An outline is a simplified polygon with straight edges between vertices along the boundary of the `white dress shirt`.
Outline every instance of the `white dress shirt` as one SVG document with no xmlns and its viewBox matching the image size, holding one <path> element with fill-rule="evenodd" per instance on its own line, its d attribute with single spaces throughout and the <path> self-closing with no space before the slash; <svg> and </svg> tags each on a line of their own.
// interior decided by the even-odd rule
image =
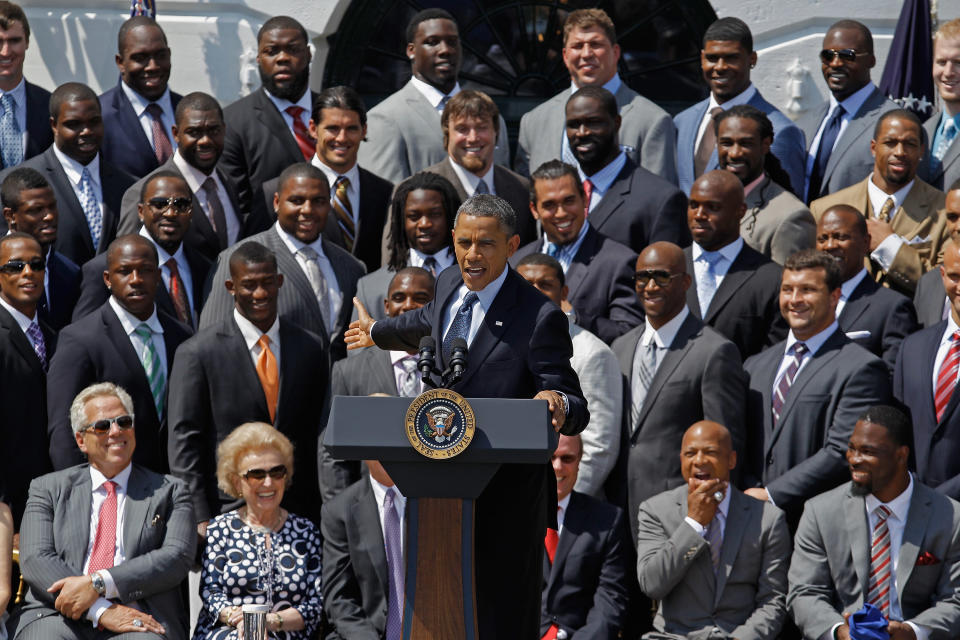
<svg viewBox="0 0 960 640">
<path fill-rule="evenodd" d="M 149 143 L 154 147 L 153 132 L 153 118 L 146 110 L 152 102 L 148 100 L 129 87 L 125 82 L 121 81 L 120 85 L 123 92 L 130 102 Z M 177 149 L 177 144 L 172 134 L 171 128 L 175 124 L 174 111 L 170 96 L 170 92 L 167 88 L 158 100 L 154 101 L 161 109 L 161 118 L 162 126 L 173 150 Z"/>
<path fill-rule="evenodd" d="M 99 520 L 100 510 L 107 497 L 107 491 L 104 485 L 109 479 L 117 484 L 115 491 L 117 501 L 116 534 L 116 544 L 114 558 L 114 567 L 125 561 L 123 530 L 127 489 L 133 464 L 129 464 L 112 478 L 107 478 L 98 470 L 91 466 L 89 468 L 91 478 L 92 496 L 88 541 L 83 568 L 83 575 L 88 575 Z M 102 570 L 97 573 L 103 578 L 106 589 L 105 594 L 97 599 L 87 612 L 86 617 L 96 627 L 103 612 L 113 604 L 110 600 L 119 598 L 119 593 L 109 570 Z"/>
<path fill-rule="evenodd" d="M 26 121 L 26 104 L 27 98 L 25 86 L 25 79 L 22 77 L 20 83 L 12 90 L 8 92 L 0 90 L 0 96 L 9 93 L 13 97 L 15 104 L 14 117 L 21 133 L 21 149 L 24 159 L 26 159 L 27 130 Z"/>
<path fill-rule="evenodd" d="M 284 110 L 291 106 L 298 106 L 305 110 L 300 115 L 301 121 L 306 130 L 309 130 L 309 123 L 312 112 L 312 94 L 308 87 L 296 102 L 292 102 L 286 99 L 275 96 L 264 88 L 264 92 L 278 110 L 291 134 L 295 136 L 293 129 L 294 123 L 293 117 Z"/>
<path fill-rule="evenodd" d="M 34 313 L 34 318 L 30 318 L 18 310 L 13 307 L 0 296 L 0 304 L 14 319 L 27 338 L 28 342 L 32 344 L 32 341 L 27 333 L 28 328 L 34 321 L 38 320 L 37 312 Z"/>
<path fill-rule="evenodd" d="M 663 325 L 658 329 L 654 329 L 651 324 L 646 323 L 644 331 L 638 343 L 637 348 L 650 346 L 651 340 L 655 342 L 658 350 L 665 350 L 669 348 L 674 340 L 679 329 L 689 314 L 689 308 L 685 304 L 679 313 L 673 318 Z M 658 355 L 658 364 L 661 359 Z"/>
<path fill-rule="evenodd" d="M 111 295 L 109 299 L 109 304 L 116 314 L 139 359 L 142 364 L 146 351 L 146 344 L 135 331 L 140 324 L 146 324 L 152 331 L 151 339 L 160 361 L 162 371 L 165 379 L 168 378 L 168 365 L 163 330 L 158 318 L 155 304 L 151 316 L 145 321 L 140 320 L 121 306 L 115 297 Z"/>
<path fill-rule="evenodd" d="M 278 221 L 274 226 L 276 231 L 301 268 L 306 275 L 306 259 L 298 253 L 299 249 L 309 245 L 317 254 L 317 264 L 326 281 L 327 289 L 326 301 L 328 306 L 322 310 L 328 330 L 332 332 L 337 323 L 343 302 L 340 288 L 334 271 L 329 259 L 324 254 L 322 244 L 322 235 L 318 235 L 317 239 L 308 245 L 292 235 L 283 230 Z"/>
<path fill-rule="evenodd" d="M 874 216 L 878 215 L 888 198 L 893 198 L 894 204 L 888 216 L 891 223 L 898 210 L 903 204 L 916 180 L 911 181 L 893 194 L 888 194 L 884 192 L 873 182 L 871 173 L 871 177 L 867 182 L 868 197 L 872 206 Z M 908 241 L 903 237 L 893 233 L 882 241 L 870 255 L 871 258 L 878 262 L 884 270 L 888 270 L 900 248 Z"/>
<path fill-rule="evenodd" d="M 558 501 L 557 519 L 558 525 L 557 531 L 559 536 L 563 530 L 563 525 L 572 494 L 568 493 L 564 498 Z"/>
<path fill-rule="evenodd" d="M 725 527 L 728 517 L 731 491 L 729 487 L 724 492 L 724 496 L 718 506 L 715 517 L 720 517 L 721 539 L 725 531 Z M 691 517 L 687 516 L 683 519 L 696 533 L 702 537 L 706 537 L 707 528 Z"/>
<path fill-rule="evenodd" d="M 405 548 L 405 539 L 406 535 L 405 526 L 405 511 L 406 499 L 397 486 L 387 487 L 379 482 L 370 475 L 369 478 L 377 505 L 381 528 L 384 541 L 386 540 L 387 534 L 385 529 L 384 516 L 384 503 L 387 490 L 391 488 L 394 490 L 394 507 L 399 517 L 401 544 L 401 549 Z"/>
<path fill-rule="evenodd" d="M 694 150 L 698 147 L 703 136 L 707 128 L 712 122 L 711 112 L 714 108 L 719 107 L 725 111 L 735 106 L 747 104 L 757 93 L 756 88 L 751 82 L 746 89 L 736 96 L 720 104 L 716 99 L 712 92 L 709 97 L 708 105 L 700 123 L 694 146 Z"/>
<path fill-rule="evenodd" d="M 588 179 L 591 181 L 592 187 L 589 203 L 588 213 L 593 212 L 602 200 L 605 194 L 612 185 L 625 165 L 628 158 L 622 150 L 617 157 L 607 165 L 591 176 L 587 176 L 582 169 L 578 165 L 578 173 L 581 183 Z"/>
<path fill-rule="evenodd" d="M 472 307 L 472 315 L 470 328 L 466 339 L 467 345 L 471 345 L 478 332 L 487 312 L 505 281 L 509 266 L 505 265 L 501 274 L 483 289 L 477 292 L 478 300 Z M 455 316 L 459 310 L 469 290 L 463 283 L 458 290 L 458 296 L 446 307 L 444 315 L 444 328 L 443 337 L 447 334 L 453 322 Z"/>
<path fill-rule="evenodd" d="M 196 309 L 193 293 L 193 281 L 189 263 L 185 256 L 182 242 L 173 255 L 170 254 L 154 240 L 145 227 L 142 225 L 138 233 L 152 243 L 157 250 L 162 280 L 165 287 L 169 293 L 171 273 L 167 263 L 172 257 L 175 261 L 187 296 L 189 306 L 189 311 L 192 317 Z"/>
<path fill-rule="evenodd" d="M 408 266 L 424 268 L 425 260 L 429 257 L 433 257 L 437 263 L 437 274 L 456 262 L 456 257 L 452 247 L 445 247 L 435 254 L 429 255 L 412 248 L 408 250 Z"/>
<path fill-rule="evenodd" d="M 244 340 L 250 357 L 255 368 L 262 350 L 258 342 L 263 332 L 246 318 L 235 308 L 232 314 Z M 265 334 L 269 339 L 268 346 L 276 361 L 278 373 L 280 369 L 281 351 L 279 332 L 279 315 Z"/>
<path fill-rule="evenodd" d="M 208 178 L 213 178 L 219 199 L 223 209 L 226 222 L 226 231 L 228 246 L 236 243 L 239 238 L 240 230 L 240 218 L 233 205 L 223 183 L 215 170 L 208 175 L 191 165 L 176 151 L 173 156 L 173 162 L 183 175 L 191 191 L 201 205 L 203 212 L 193 212 L 193 216 L 204 214 L 210 222 L 212 228 L 216 226 L 208 200 L 206 191 L 201 187 Z"/>
<path fill-rule="evenodd" d="M 481 177 L 467 170 L 463 167 L 455 162 L 449 155 L 447 159 L 453 169 L 459 180 L 462 187 L 469 197 L 474 195 L 481 179 L 485 182 L 489 193 L 496 196 L 494 181 L 494 169 L 495 165 L 492 161 L 486 173 Z"/>
<path fill-rule="evenodd" d="M 100 172 L 100 158 L 98 153 L 90 163 L 85 166 L 61 152 L 59 148 L 54 144 L 52 148 L 65 173 L 77 199 L 78 203 L 82 203 L 80 185 L 83 169 L 87 168 L 89 173 L 93 192 L 98 203 L 102 220 L 105 209 Z"/>
<path fill-rule="evenodd" d="M 858 273 L 841 285 L 841 296 L 836 308 L 835 318 L 839 319 L 847 301 L 857 287 L 867 275 L 866 268 L 862 268 Z"/>
<path fill-rule="evenodd" d="M 439 106 L 444 97 L 451 98 L 458 94 L 462 90 L 458 81 L 449 94 L 445 94 L 435 87 L 421 80 L 414 75 L 409 82 L 421 93 L 438 113 L 442 113 L 442 109 Z"/>
<path fill-rule="evenodd" d="M 714 266 L 713 270 L 716 277 L 715 279 L 716 285 L 714 291 L 718 290 L 733 262 L 741 251 L 744 244 L 743 238 L 738 236 L 734 242 L 728 244 L 716 251 L 721 257 Z M 698 243 L 693 242 L 691 248 L 696 281 L 701 281 L 706 277 L 709 265 L 706 259 L 702 257 L 705 251 Z M 706 315 L 706 308 L 702 310 L 702 315 Z"/>
<path fill-rule="evenodd" d="M 338 179 L 342 176 L 346 177 L 349 182 L 347 190 L 347 197 L 349 201 L 352 212 L 352 217 L 355 228 L 359 225 L 360 198 L 359 183 L 360 179 L 359 166 L 356 162 L 347 172 L 341 174 L 324 164 L 315 153 L 311 160 L 311 164 L 319 169 L 323 172 L 327 179 L 330 192 L 331 206 L 331 211 L 328 215 L 336 217 L 336 213 L 332 211 L 332 206 L 335 190 L 335 185 Z"/>
<path fill-rule="evenodd" d="M 806 365 L 835 331 L 839 330 L 839 324 L 835 320 L 826 329 L 803 341 L 807 348 L 807 351 L 803 357 L 794 380 Z M 794 355 L 790 353 L 790 349 L 798 340 L 791 329 L 788 334 L 785 345 L 784 352 L 781 362 L 774 380 L 772 391 L 775 393 L 781 377 L 794 359 Z"/>
<path fill-rule="evenodd" d="M 833 116 L 834 110 L 839 103 L 844 109 L 844 113 L 841 119 L 840 129 L 834 143 L 831 153 L 836 147 L 846 128 L 876 87 L 873 83 L 869 83 L 843 100 L 838 102 L 833 94 L 830 94 L 827 111 L 808 149 L 808 154 L 805 167 L 805 181 L 804 194 L 809 190 L 809 181 L 816 159 L 820 143 L 820 139 L 827 124 Z"/>
</svg>

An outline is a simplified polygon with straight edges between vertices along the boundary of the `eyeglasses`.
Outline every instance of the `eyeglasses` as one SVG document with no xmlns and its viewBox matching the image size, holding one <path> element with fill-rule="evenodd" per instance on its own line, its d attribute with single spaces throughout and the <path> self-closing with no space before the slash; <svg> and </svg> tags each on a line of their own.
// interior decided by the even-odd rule
<svg viewBox="0 0 960 640">
<path fill-rule="evenodd" d="M 669 285 L 672 280 L 683 275 L 682 273 L 672 274 L 664 270 L 646 270 L 642 271 L 637 271 L 634 276 L 636 284 L 641 288 L 645 288 L 651 279 L 655 282 L 658 287 L 665 287 Z"/>
<path fill-rule="evenodd" d="M 272 480 L 283 480 L 287 474 L 287 468 L 283 465 L 278 465 L 267 470 L 261 468 L 255 469 L 251 469 L 240 475 L 248 481 L 254 481 L 263 482 L 268 474 Z"/>
<path fill-rule="evenodd" d="M 821 61 L 825 64 L 829 64 L 837 57 L 846 62 L 851 62 L 855 61 L 857 57 L 871 55 L 867 52 L 858 52 L 854 49 L 848 48 L 846 49 L 823 49 L 819 54 Z"/>
<path fill-rule="evenodd" d="M 173 197 L 167 198 L 157 197 L 149 199 L 146 204 L 156 213 L 161 213 L 165 211 L 169 208 L 172 208 L 174 212 L 180 214 L 185 213 L 192 208 L 192 199 L 183 197 Z"/>
<path fill-rule="evenodd" d="M 28 261 L 20 260 L 11 260 L 0 266 L 0 272 L 7 274 L 12 274 L 21 273 L 27 265 L 33 271 L 44 271 L 47 263 L 43 257 L 35 257 Z"/>
<path fill-rule="evenodd" d="M 128 415 L 121 415 L 113 418 L 97 420 L 83 427 L 81 431 L 88 432 L 92 432 L 97 435 L 102 435 L 107 434 L 110 430 L 112 425 L 115 424 L 122 430 L 131 429 L 134 425 L 134 420 L 132 416 Z"/>
</svg>

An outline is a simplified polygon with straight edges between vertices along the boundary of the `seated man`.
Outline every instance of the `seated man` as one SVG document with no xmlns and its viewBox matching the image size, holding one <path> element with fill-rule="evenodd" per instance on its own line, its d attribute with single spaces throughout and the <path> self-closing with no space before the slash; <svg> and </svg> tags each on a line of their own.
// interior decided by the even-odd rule
<svg viewBox="0 0 960 640">
<path fill-rule="evenodd" d="M 869 602 L 880 610 L 888 623 L 889 639 L 957 638 L 960 633 L 960 598 L 957 591 L 958 559 L 960 555 L 960 504 L 920 483 L 908 471 L 912 438 L 910 421 L 903 413 L 889 406 L 873 406 L 860 416 L 849 440 L 846 456 L 852 481 L 809 500 L 799 524 L 789 574 L 788 608 L 805 638 L 849 639 L 851 614 Z"/>
<path fill-rule="evenodd" d="M 111 383 L 97 383 L 79 392 L 69 409 L 76 443 L 90 463 L 39 477 L 32 482 L 21 530 L 21 572 L 29 588 L 22 607 L 11 623 L 15 638 L 44 640 L 85 638 L 90 640 L 113 637 L 187 639 L 188 622 L 179 587 L 193 561 L 196 538 L 193 512 L 187 488 L 173 477 L 157 474 L 131 462 L 136 445 L 132 399 L 123 389 Z"/>
<path fill-rule="evenodd" d="M 790 537 L 783 512 L 771 505 L 749 498 L 730 484 L 730 472 L 738 463 L 728 430 L 717 422 L 701 421 L 691 426 L 684 435 L 680 455 L 685 484 L 652 497 L 640 506 L 637 568 L 641 589 L 650 597 L 661 601 L 653 624 L 657 632 L 645 635 L 644 639 L 679 638 L 736 638 L 775 639 L 786 617 L 785 600 Z"/>
</svg>

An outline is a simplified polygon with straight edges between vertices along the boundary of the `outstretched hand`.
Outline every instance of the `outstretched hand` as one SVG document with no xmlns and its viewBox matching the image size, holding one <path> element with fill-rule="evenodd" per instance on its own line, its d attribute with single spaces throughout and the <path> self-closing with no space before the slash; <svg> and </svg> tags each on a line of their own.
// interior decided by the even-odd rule
<svg viewBox="0 0 960 640">
<path fill-rule="evenodd" d="M 358 312 L 358 319 L 351 322 L 348 329 L 343 336 L 348 350 L 376 346 L 370 335 L 371 328 L 375 322 L 371 317 L 360 300 L 354 296 L 353 302 Z"/>
</svg>

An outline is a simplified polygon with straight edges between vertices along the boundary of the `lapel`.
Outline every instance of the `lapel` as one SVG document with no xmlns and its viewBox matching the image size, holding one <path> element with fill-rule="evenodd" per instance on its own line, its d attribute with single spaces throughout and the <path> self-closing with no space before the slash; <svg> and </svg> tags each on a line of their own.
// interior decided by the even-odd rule
<svg viewBox="0 0 960 640">
<path fill-rule="evenodd" d="M 907 197 L 891 219 L 891 224 L 895 233 L 907 238 L 917 237 L 923 232 L 923 228 L 929 224 L 928 219 L 931 215 L 935 200 L 931 195 L 935 196 L 941 192 L 934 190 L 932 195 L 925 182 L 917 178 Z"/>
<path fill-rule="evenodd" d="M 165 374 L 169 383 L 169 376 L 174 360 L 174 356 L 179 343 L 176 339 L 179 332 L 180 327 L 186 326 L 177 320 L 175 314 L 168 314 L 161 309 L 157 309 L 158 319 L 164 331 L 164 345 L 167 361 L 167 370 Z"/>
<path fill-rule="evenodd" d="M 734 260 L 716 291 L 706 312 L 703 317 L 705 323 L 709 323 L 733 297 L 735 293 L 748 283 L 751 278 L 756 274 L 756 270 L 761 261 L 757 255 L 753 253 L 748 245 L 744 243 L 740 251 Z"/>
<path fill-rule="evenodd" d="M 804 133 L 808 152 L 812 151 L 812 145 L 818 129 L 829 110 L 829 99 L 819 104 L 817 108 L 801 116 L 798 123 Z"/>
<path fill-rule="evenodd" d="M 296 295 L 304 299 L 314 312 L 323 317 L 313 289 L 301 267 L 278 234 L 274 225 L 259 239 L 274 252 L 278 261 L 279 272 L 284 274 L 284 287 L 290 286 L 296 290 Z"/>
<path fill-rule="evenodd" d="M 878 98 L 881 105 L 885 99 L 875 87 L 873 92 L 862 105 L 860 109 L 849 121 L 846 128 L 836 142 L 825 169 L 822 184 L 827 185 L 833 172 L 842 159 L 855 145 L 847 142 L 860 139 L 864 135 L 870 136 L 873 134 L 869 130 L 875 123 L 875 119 L 867 116 L 878 106 Z"/>
<path fill-rule="evenodd" d="M 46 176 L 57 195 L 57 205 L 60 225 L 57 244 L 61 245 L 60 237 L 69 234 L 81 241 L 89 255 L 93 256 L 96 252 L 93 246 L 87 222 L 81 206 L 70 182 L 54 152 L 53 144 L 41 156 L 46 169 Z"/>
<path fill-rule="evenodd" d="M 700 125 L 709 105 L 709 97 L 692 106 L 691 122 L 691 126 L 681 128 L 678 132 L 678 153 L 682 162 L 688 166 L 691 178 L 693 177 L 695 164 L 696 146 L 696 140 Z M 712 162 L 715 162 L 715 151 L 712 155 Z"/>
<path fill-rule="evenodd" d="M 24 159 L 38 155 L 44 151 L 47 141 L 52 138 L 48 117 L 48 108 L 49 98 L 42 95 L 43 91 L 29 82 L 25 82 L 26 96 L 26 119 L 27 141 Z"/>
<path fill-rule="evenodd" d="M 903 591 L 913 570 L 925 537 L 926 529 L 932 515 L 932 502 L 930 498 L 922 488 L 918 481 L 914 478 L 914 486 L 907 518 L 904 528 L 896 573 L 897 594 L 901 594 L 901 603 Z"/>
<path fill-rule="evenodd" d="M 844 308 L 838 319 L 842 327 L 848 327 L 853 325 L 859 317 L 869 309 L 870 305 L 870 294 L 874 293 L 879 287 L 867 274 L 852 292 L 849 299 L 845 303 Z"/>
<path fill-rule="evenodd" d="M 713 571 L 712 562 L 709 545 L 705 545 L 704 549 L 693 559 L 692 566 L 692 570 L 698 572 L 700 575 L 698 584 L 702 585 L 703 589 L 709 589 L 714 591 L 713 601 L 717 599 L 717 581 Z M 687 515 L 687 505 L 686 498 L 687 492 L 685 487 L 679 487 L 676 492 L 677 498 L 676 508 L 679 515 L 679 521 L 682 522 Z M 696 580 L 696 576 L 689 575 L 692 579 Z M 725 539 L 723 544 L 723 548 L 727 545 Z"/>
<path fill-rule="evenodd" d="M 432 166 L 429 171 L 447 179 L 457 192 L 461 200 L 466 200 L 471 194 L 467 194 L 462 183 L 450 164 L 448 157 L 445 157 L 442 161 Z M 494 187 L 496 190 L 496 180 Z M 497 189 L 498 194 L 501 193 Z"/>
<path fill-rule="evenodd" d="M 192 310 L 194 314 L 198 319 L 203 300 L 203 291 L 206 277 L 209 273 L 211 264 L 201 253 L 188 244 L 183 243 L 184 255 L 189 266 L 192 282 L 194 310 Z"/>
<path fill-rule="evenodd" d="M 563 530 L 560 534 L 553 564 L 550 569 L 549 578 L 547 585 L 549 589 L 553 584 L 555 579 L 562 579 L 563 573 L 563 566 L 578 535 L 584 531 L 584 515 L 581 499 L 576 492 L 572 492 L 564 519 Z"/>
<path fill-rule="evenodd" d="M 543 116 L 543 123 L 540 129 L 540 135 L 552 139 L 547 148 L 553 147 L 554 151 L 546 154 L 545 158 L 562 158 L 563 140 L 565 133 L 565 105 L 571 94 L 567 88 L 551 98 L 551 107 L 546 110 Z M 531 167 L 530 172 L 534 171 L 537 167 Z"/>
<path fill-rule="evenodd" d="M 569 289 L 569 298 L 575 297 L 580 285 L 588 274 L 590 265 L 599 250 L 601 242 L 600 234 L 590 225 L 580 246 L 569 266 L 565 275 L 565 282 Z M 536 244 L 540 244 L 541 240 L 536 240 Z"/>
<path fill-rule="evenodd" d="M 716 575 L 716 584 L 714 606 L 715 610 L 719 605 L 721 597 L 739 551 L 744 532 L 749 520 L 751 504 L 750 499 L 731 486 L 730 489 L 731 497 L 725 525 L 721 550 L 721 565 Z"/>
<path fill-rule="evenodd" d="M 0 340 L 12 344 L 19 354 L 39 376 L 45 376 L 41 363 L 29 340 L 11 314 L 4 308 L 0 306 Z M 47 346 L 48 362 L 52 358 L 53 352 L 48 342 Z M 45 333 L 44 338 L 48 338 Z"/>
<path fill-rule="evenodd" d="M 346 515 L 348 522 L 352 524 L 356 534 L 356 540 L 363 541 L 362 547 L 368 554 L 370 563 L 374 570 L 385 598 L 388 593 L 387 561 L 385 551 L 385 547 L 376 500 L 368 479 L 363 477 L 364 486 L 362 490 L 356 497 L 354 502 Z"/>
<path fill-rule="evenodd" d="M 844 499 L 844 507 L 847 535 L 851 549 L 853 564 L 861 590 L 860 602 L 865 601 L 869 584 L 870 562 L 870 545 L 871 537 L 866 514 L 864 497 L 852 495 L 848 490 Z"/>
<path fill-rule="evenodd" d="M 113 92 L 112 102 L 117 114 L 117 125 L 127 138 L 132 136 L 136 151 L 139 156 L 156 156 L 153 147 L 149 141 L 129 100 L 118 82 Z"/>
<path fill-rule="evenodd" d="M 636 349 L 645 329 L 645 321 L 638 326 L 625 333 L 622 339 L 623 341 L 615 352 L 620 366 L 622 375 L 624 376 L 627 389 L 631 387 L 632 363 Z"/>
<path fill-rule="evenodd" d="M 90 519 L 92 504 L 91 496 L 92 492 L 92 485 L 88 464 L 84 464 L 77 468 L 76 475 L 72 477 L 72 489 L 69 495 L 69 500 L 66 510 L 67 521 L 74 524 L 74 529 L 78 534 L 65 551 L 66 563 L 71 567 L 76 567 L 78 571 L 82 571 L 84 564 L 90 532 Z M 129 548 L 125 551 L 129 554 Z"/>
<path fill-rule="evenodd" d="M 236 382 L 236 388 L 245 389 L 247 393 L 253 393 L 256 397 L 256 414 L 269 417 L 269 413 L 262 387 L 243 337 L 231 311 L 228 320 L 221 323 L 217 331 L 217 336 L 219 340 L 219 353 L 232 360 L 230 364 L 230 374 L 239 378 Z M 278 395 L 277 418 L 279 418 L 282 405 L 280 398 L 283 392 L 284 380 L 283 370 L 287 365 L 287 352 L 288 348 L 284 339 L 284 323 L 281 319 L 280 329 L 281 338 L 280 392 Z"/>
<path fill-rule="evenodd" d="M 347 261 L 334 259 L 333 255 L 336 251 L 333 244 L 327 238 L 321 238 L 322 248 L 332 267 L 341 293 L 341 318 L 333 318 L 331 323 L 328 325 L 332 331 L 338 328 L 344 313 L 349 317 L 352 306 L 352 299 L 355 292 L 356 284 L 356 279 L 351 277 Z M 340 250 L 346 252 L 345 248 Z"/>
<path fill-rule="evenodd" d="M 266 90 L 261 87 L 257 92 L 252 103 L 255 118 L 271 133 L 273 140 L 260 141 L 266 144 L 280 144 L 293 162 L 303 162 L 303 155 L 283 117 L 266 94 Z"/>
<path fill-rule="evenodd" d="M 410 111 L 419 117 L 427 128 L 432 131 L 440 129 L 440 116 L 436 110 L 414 85 L 409 81 L 401 90 L 404 94 L 404 98 Z"/>
<path fill-rule="evenodd" d="M 594 228 L 599 231 L 606 220 L 610 218 L 621 206 L 625 206 L 626 202 L 630 201 L 629 197 L 632 187 L 632 180 L 637 165 L 627 157 L 626 163 L 597 207 L 589 214 L 588 219 Z"/>
<path fill-rule="evenodd" d="M 109 300 L 101 306 L 100 311 L 104 334 L 108 338 L 107 342 L 111 344 L 117 356 L 123 363 L 125 368 L 136 378 L 139 389 L 128 389 L 135 398 L 138 393 L 143 393 L 145 398 L 151 398 L 149 383 L 143 365 L 119 319 L 110 305 Z M 143 404 L 149 407 L 159 423 L 159 418 L 156 414 L 156 409 L 152 400 Z M 168 350 L 168 367 L 173 362 Z M 164 336 L 165 345 L 170 341 L 167 336 Z"/>
<path fill-rule="evenodd" d="M 704 319 L 704 315 L 700 307 L 697 290 L 694 266 L 691 246 L 683 249 L 686 262 L 686 272 L 691 275 L 693 281 L 692 286 L 688 287 L 686 294 L 686 299 L 687 305 L 691 312 L 699 318 Z"/>
<path fill-rule="evenodd" d="M 397 384 L 394 376 L 392 363 L 390 359 L 390 352 L 381 349 L 367 351 L 370 353 L 370 366 L 367 373 L 370 377 L 371 382 L 370 387 L 373 389 L 391 389 L 394 396 L 397 391 Z"/>
<path fill-rule="evenodd" d="M 656 403 L 656 398 L 666 382 L 672 375 L 674 371 L 686 355 L 693 343 L 693 339 L 703 328 L 703 323 L 691 314 L 682 323 L 673 341 L 663 359 L 659 364 L 650 385 L 632 435 L 636 435 L 650 410 Z"/>
<path fill-rule="evenodd" d="M 960 144 L 955 144 L 956 137 L 948 148 L 941 162 L 930 162 L 928 163 L 937 167 L 936 172 L 931 172 L 927 181 L 933 184 L 941 184 L 947 169 L 960 158 Z M 940 122 L 942 112 L 938 111 L 926 121 L 924 126 L 928 135 L 928 144 L 931 145 L 930 156 L 932 159 L 932 146 L 935 135 Z M 951 185 L 943 184 L 943 189 L 950 189 Z"/>
<path fill-rule="evenodd" d="M 209 243 L 213 246 L 220 246 L 215 232 L 208 218 L 197 197 L 196 193 L 192 193 L 192 200 L 193 212 L 190 222 L 190 228 L 201 235 L 205 241 Z M 159 169 L 172 171 L 182 176 L 182 172 L 173 160 L 173 154 Z"/>
<path fill-rule="evenodd" d="M 140 555 L 140 542 L 143 531 L 153 524 L 149 511 L 151 496 L 148 486 L 142 472 L 137 465 L 133 465 L 128 483 L 124 514 L 123 538 L 124 542 L 124 553 L 128 558 Z"/>
<path fill-rule="evenodd" d="M 295 381 L 297 373 L 306 370 L 301 366 L 299 344 L 290 326 L 281 319 L 279 324 L 280 346 L 281 354 L 279 372 L 279 388 L 276 413 L 274 423 L 281 424 L 280 420 L 281 408 L 286 404 L 290 404 L 293 409 L 293 402 L 284 402 L 289 394 L 293 399 L 293 391 L 291 387 Z M 259 382 L 259 377 L 255 376 L 258 388 L 262 388 Z M 266 401 L 264 395 L 264 407 L 266 407 Z M 246 359 L 252 364 L 251 359 Z"/>
<path fill-rule="evenodd" d="M 103 204 L 103 211 L 100 242 L 97 252 L 105 251 L 109 244 L 114 239 L 119 222 L 119 211 L 112 207 L 111 202 L 115 200 L 109 195 L 118 191 L 122 194 L 125 189 L 121 187 L 121 176 L 116 168 L 104 160 L 101 154 L 100 161 L 100 170 Z M 137 129 L 143 136 L 142 131 L 138 124 Z M 116 199 L 118 205 L 120 200 Z"/>
</svg>

